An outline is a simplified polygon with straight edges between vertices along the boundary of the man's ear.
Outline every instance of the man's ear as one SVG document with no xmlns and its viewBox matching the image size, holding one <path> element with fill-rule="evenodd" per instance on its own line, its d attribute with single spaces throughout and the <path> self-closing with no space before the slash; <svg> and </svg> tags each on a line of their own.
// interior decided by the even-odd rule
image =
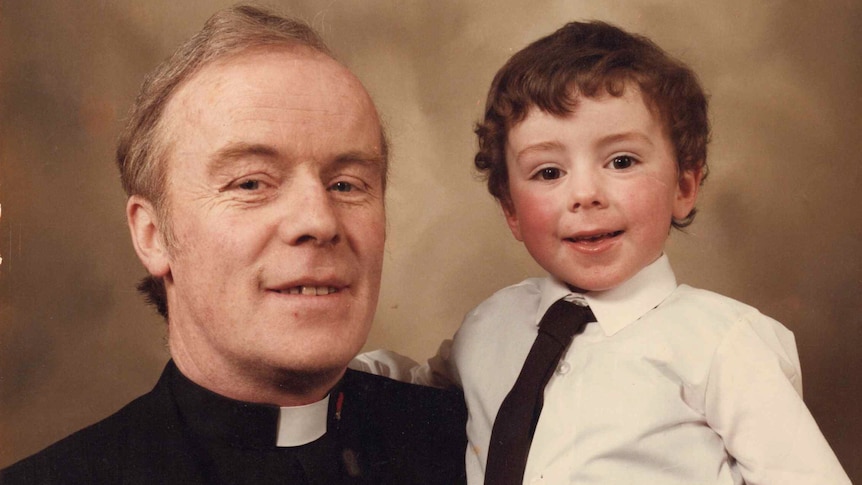
<svg viewBox="0 0 862 485">
<path fill-rule="evenodd" d="M 160 229 L 161 225 L 158 219 L 158 213 L 149 201 L 137 195 L 133 195 L 128 200 L 126 210 L 127 219 L 134 248 L 139 258 L 149 273 L 155 278 L 164 278 L 170 271 L 170 263 L 169 252 L 165 242 L 164 234 Z"/>
<path fill-rule="evenodd" d="M 679 177 L 676 197 L 674 203 L 673 217 L 677 220 L 682 220 L 688 217 L 696 203 L 704 172 L 702 168 L 688 170 L 684 170 Z"/>
<path fill-rule="evenodd" d="M 518 241 L 523 242 L 519 219 L 515 210 L 511 202 L 501 202 L 501 206 L 508 225 L 513 235 Z"/>
</svg>

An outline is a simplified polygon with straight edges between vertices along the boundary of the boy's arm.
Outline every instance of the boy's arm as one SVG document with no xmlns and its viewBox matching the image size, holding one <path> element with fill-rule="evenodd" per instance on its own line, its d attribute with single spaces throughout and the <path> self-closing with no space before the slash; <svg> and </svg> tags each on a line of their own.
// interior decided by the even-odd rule
<svg viewBox="0 0 862 485">
<path fill-rule="evenodd" d="M 431 357 L 423 366 L 407 357 L 388 350 L 376 350 L 357 355 L 348 366 L 352 369 L 383 376 L 400 381 L 416 384 L 441 388 L 461 386 L 450 369 L 450 360 L 452 340 L 444 340 L 439 347 L 436 355 Z"/>
<path fill-rule="evenodd" d="M 747 316 L 735 325 L 714 356 L 706 390 L 704 408 L 708 424 L 721 436 L 729 453 L 736 460 L 746 483 L 791 485 L 814 484 L 851 484 L 849 479 L 822 434 L 802 399 L 801 373 L 795 343 L 791 333 L 777 322 L 758 313 Z"/>
</svg>

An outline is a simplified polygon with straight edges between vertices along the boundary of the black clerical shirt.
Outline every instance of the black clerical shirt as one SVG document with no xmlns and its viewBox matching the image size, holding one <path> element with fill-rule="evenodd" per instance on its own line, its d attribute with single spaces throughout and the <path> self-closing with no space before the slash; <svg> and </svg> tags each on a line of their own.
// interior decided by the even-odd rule
<svg viewBox="0 0 862 485">
<path fill-rule="evenodd" d="M 464 482 L 465 421 L 466 413 L 460 393 L 415 386 L 349 370 L 330 394 L 327 430 L 322 437 L 305 445 L 281 449 L 275 445 L 279 407 L 231 400 L 193 384 L 170 361 L 154 390 L 132 402 L 117 413 L 0 472 L 0 484 L 56 484 L 112 483 L 135 484 L 153 483 L 176 484 L 419 484 L 450 485 Z"/>
<path fill-rule="evenodd" d="M 314 485 L 327 485 L 344 481 L 351 482 L 350 471 L 355 471 L 355 467 L 346 468 L 341 447 L 339 414 L 334 408 L 338 400 L 332 400 L 327 418 L 327 433 L 309 444 L 293 447 L 277 447 L 276 442 L 279 414 L 279 407 L 233 400 L 214 393 L 191 382 L 171 363 L 167 369 L 169 386 L 188 437 L 192 458 L 198 462 L 207 483 L 290 483 Z"/>
</svg>

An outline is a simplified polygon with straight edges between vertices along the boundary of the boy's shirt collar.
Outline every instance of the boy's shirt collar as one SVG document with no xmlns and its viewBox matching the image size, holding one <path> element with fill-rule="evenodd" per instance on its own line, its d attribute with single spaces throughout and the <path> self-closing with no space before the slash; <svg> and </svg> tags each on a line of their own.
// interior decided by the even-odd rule
<svg viewBox="0 0 862 485">
<path fill-rule="evenodd" d="M 637 320 L 667 298 L 677 287 L 676 279 L 667 256 L 663 254 L 657 260 L 641 270 L 634 276 L 619 286 L 609 290 L 583 293 L 583 297 L 588 303 L 605 335 L 610 337 Z M 553 277 L 548 277 L 543 285 L 535 322 L 537 326 L 547 309 L 556 301 L 568 295 L 574 294 L 565 283 Z"/>
</svg>

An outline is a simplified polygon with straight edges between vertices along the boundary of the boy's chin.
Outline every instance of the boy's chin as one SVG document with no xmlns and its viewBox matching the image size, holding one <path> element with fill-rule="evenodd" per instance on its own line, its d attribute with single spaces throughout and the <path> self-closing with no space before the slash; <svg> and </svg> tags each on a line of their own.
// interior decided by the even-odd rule
<svg viewBox="0 0 862 485">
<path fill-rule="evenodd" d="M 566 275 L 557 275 L 553 275 L 559 280 L 565 283 L 573 292 L 580 293 L 597 292 L 610 290 L 616 288 L 632 276 L 599 274 L 592 277 L 582 274 L 575 276 L 570 274 Z"/>
</svg>

